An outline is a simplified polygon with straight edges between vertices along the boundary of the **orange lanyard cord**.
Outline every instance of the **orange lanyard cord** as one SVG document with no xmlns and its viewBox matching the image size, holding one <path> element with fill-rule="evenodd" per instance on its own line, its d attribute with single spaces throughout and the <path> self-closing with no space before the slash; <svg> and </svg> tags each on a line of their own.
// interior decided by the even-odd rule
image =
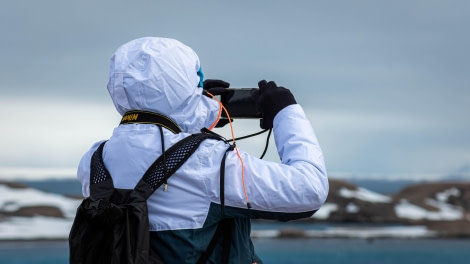
<svg viewBox="0 0 470 264">
<path fill-rule="evenodd" d="M 221 102 L 212 94 L 208 92 L 206 92 L 208 96 L 209 95 L 210 96 L 218 102 L 220 106 L 218 112 L 217 118 L 214 122 L 208 129 L 211 130 L 216 126 L 219 121 L 221 117 L 222 111 L 222 109 L 226 109 L 225 108 Z"/>
<path fill-rule="evenodd" d="M 232 123 L 230 116 L 226 108 L 225 108 L 220 100 L 212 94 L 208 92 L 205 92 L 220 104 L 218 116 L 217 120 L 210 126 L 209 130 L 213 129 L 219 120 L 221 116 L 221 114 L 222 108 L 225 113 L 228 119 L 230 127 L 232 139 L 235 151 L 239 160 L 241 164 L 242 170 L 242 184 L 245 198 L 247 205 L 248 208 L 251 208 L 251 204 L 250 204 L 245 183 L 244 164 L 243 160 L 236 146 L 236 142 Z"/>
</svg>

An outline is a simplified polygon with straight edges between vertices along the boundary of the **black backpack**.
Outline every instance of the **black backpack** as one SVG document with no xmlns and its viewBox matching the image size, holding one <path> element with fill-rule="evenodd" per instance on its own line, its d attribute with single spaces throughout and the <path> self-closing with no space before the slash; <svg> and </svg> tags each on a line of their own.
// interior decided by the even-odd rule
<svg viewBox="0 0 470 264">
<path fill-rule="evenodd" d="M 208 138 L 219 138 L 206 133 L 199 133 L 187 137 L 175 144 L 162 154 L 148 169 L 134 189 L 115 189 L 110 174 L 104 165 L 102 158 L 103 148 L 106 142 L 102 143 L 92 156 L 90 178 L 90 197 L 84 199 L 78 209 L 69 235 L 70 263 L 76 264 L 97 263 L 124 263 L 128 264 L 147 263 L 163 263 L 158 255 L 151 249 L 149 239 L 150 235 L 147 204 L 147 199 L 182 165 L 198 147 L 202 141 Z"/>
</svg>

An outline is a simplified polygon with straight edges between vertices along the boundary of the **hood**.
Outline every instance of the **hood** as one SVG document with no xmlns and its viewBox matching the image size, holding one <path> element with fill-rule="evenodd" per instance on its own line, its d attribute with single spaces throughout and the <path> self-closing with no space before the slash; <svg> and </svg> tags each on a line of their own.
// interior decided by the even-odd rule
<svg viewBox="0 0 470 264">
<path fill-rule="evenodd" d="M 130 110 L 144 110 L 159 113 L 167 116 L 177 123 L 184 132 L 191 133 L 199 132 L 202 127 L 210 127 L 218 119 L 219 103 L 214 100 L 202 95 L 202 88 L 198 86 L 201 80 L 197 72 L 201 69 L 198 56 L 191 48 L 176 40 L 167 38 L 147 37 L 133 40 L 119 47 L 111 58 L 108 84 L 107 88 L 117 110 L 121 115 Z"/>
</svg>

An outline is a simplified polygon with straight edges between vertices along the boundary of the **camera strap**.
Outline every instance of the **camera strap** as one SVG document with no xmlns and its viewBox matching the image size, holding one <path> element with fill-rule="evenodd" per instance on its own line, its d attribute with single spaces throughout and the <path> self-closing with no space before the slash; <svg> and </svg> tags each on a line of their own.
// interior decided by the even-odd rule
<svg viewBox="0 0 470 264">
<path fill-rule="evenodd" d="M 173 120 L 166 116 L 158 113 L 139 110 L 133 110 L 125 113 L 122 118 L 120 124 L 131 124 L 135 123 L 148 124 L 153 124 L 164 127 L 169 130 L 176 134 L 180 133 L 182 131 L 177 124 Z"/>
<path fill-rule="evenodd" d="M 269 131 L 266 141 L 266 144 L 262 154 L 260 157 L 260 159 L 263 159 L 267 151 L 269 144 L 270 137 L 272 132 L 272 128 L 268 129 L 265 129 L 259 132 L 244 136 L 233 139 L 227 140 L 227 142 L 231 142 L 233 141 L 240 140 L 248 138 L 259 135 L 268 131 Z"/>
</svg>

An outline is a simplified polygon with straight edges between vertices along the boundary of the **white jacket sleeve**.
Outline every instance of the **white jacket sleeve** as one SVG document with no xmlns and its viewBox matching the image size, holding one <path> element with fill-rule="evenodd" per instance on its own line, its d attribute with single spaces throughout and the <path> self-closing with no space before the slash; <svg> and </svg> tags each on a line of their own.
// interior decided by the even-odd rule
<svg viewBox="0 0 470 264">
<path fill-rule="evenodd" d="M 314 132 L 301 107 L 297 104 L 286 107 L 277 114 L 274 120 L 274 136 L 278 152 L 282 162 L 278 163 L 260 160 L 240 150 L 245 167 L 245 183 L 248 199 L 254 210 L 284 213 L 298 213 L 318 210 L 325 201 L 328 193 L 328 180 L 322 152 Z M 244 193 L 240 160 L 232 150 L 227 156 L 226 167 L 225 201 L 226 205 L 242 208 L 247 206 Z"/>
</svg>

